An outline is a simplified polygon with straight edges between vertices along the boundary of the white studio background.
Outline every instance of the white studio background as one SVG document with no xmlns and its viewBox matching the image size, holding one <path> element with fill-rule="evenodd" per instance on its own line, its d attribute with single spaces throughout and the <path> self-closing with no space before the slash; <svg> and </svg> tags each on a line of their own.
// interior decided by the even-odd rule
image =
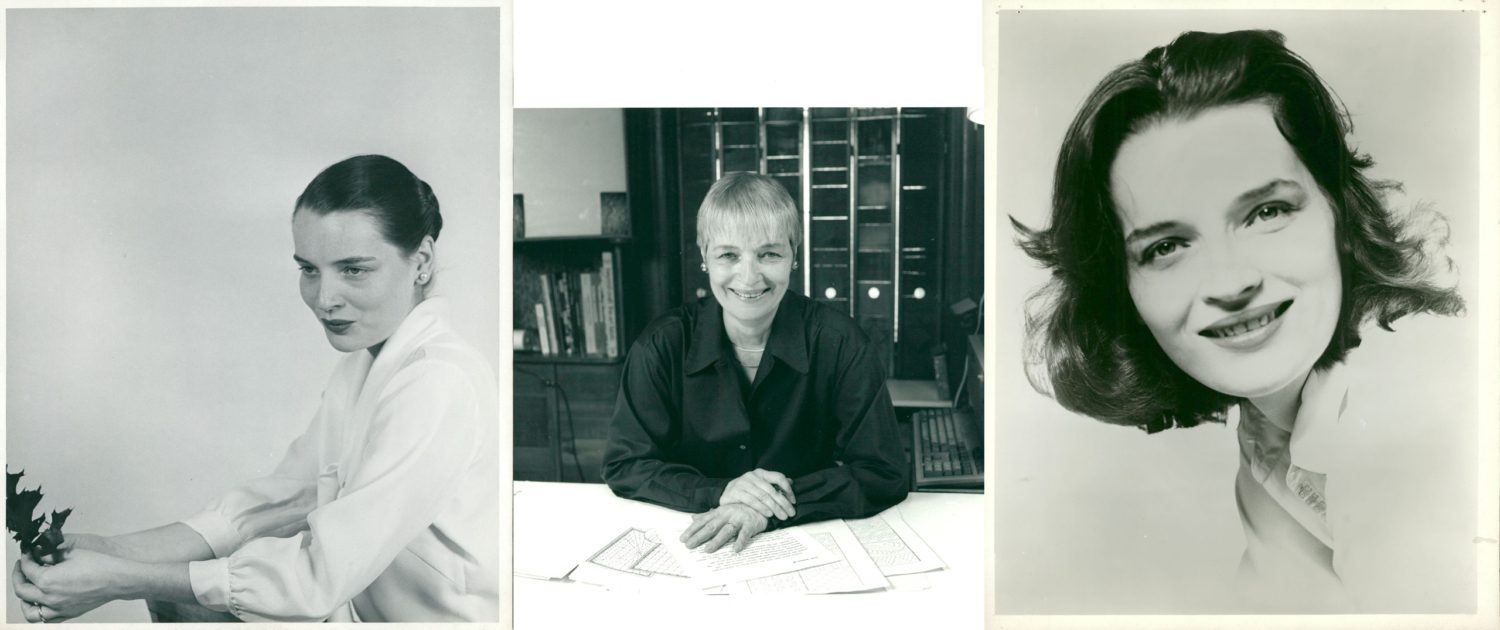
<svg viewBox="0 0 1500 630">
<path fill-rule="evenodd" d="M 1048 226 L 1053 169 L 1066 127 L 1091 89 L 1107 72 L 1188 30 L 1221 31 L 1251 28 L 1278 29 L 1334 90 L 1352 113 L 1358 148 L 1376 159 L 1373 176 L 1403 181 L 1409 199 L 1430 202 L 1451 221 L 1453 239 L 1449 252 L 1463 273 L 1460 289 L 1471 307 L 1467 318 L 1413 317 L 1395 323 L 1396 334 L 1368 329 L 1363 347 L 1351 356 L 1354 392 L 1363 407 L 1413 421 L 1439 414 L 1476 418 L 1477 327 L 1478 233 L 1478 21 L 1473 14 L 1395 12 L 1122 12 L 1042 11 L 1002 13 L 999 18 L 998 101 L 997 217 L 1009 215 L 1033 227 Z M 1028 386 L 1019 356 L 1022 300 L 1048 276 L 1011 244 L 1016 233 L 1001 223 L 997 253 L 1000 359 L 994 365 L 1003 402 L 995 430 L 994 593 L 998 613 L 1059 614 L 1200 612 L 1214 607 L 1215 579 L 1231 577 L 1245 545 L 1232 491 L 1239 457 L 1232 426 L 1206 426 L 1151 435 L 1072 414 Z M 1475 473 L 1459 480 L 1473 497 Z"/>
<path fill-rule="evenodd" d="M 294 199 L 321 169 L 353 154 L 382 153 L 400 160 L 434 187 L 446 222 L 438 243 L 438 291 L 452 300 L 458 330 L 498 368 L 500 68 L 499 9 L 15 9 L 7 12 L 6 462 L 11 470 L 25 469 L 24 485 L 45 487 L 44 509 L 75 507 L 67 531 L 113 534 L 161 525 L 189 516 L 224 489 L 269 471 L 311 418 L 338 354 L 300 300 L 289 225 Z M 82 618 L 93 621 L 146 621 L 144 605 L 115 603 Z M 7 622 L 24 621 L 17 600 L 8 592 Z"/>
</svg>

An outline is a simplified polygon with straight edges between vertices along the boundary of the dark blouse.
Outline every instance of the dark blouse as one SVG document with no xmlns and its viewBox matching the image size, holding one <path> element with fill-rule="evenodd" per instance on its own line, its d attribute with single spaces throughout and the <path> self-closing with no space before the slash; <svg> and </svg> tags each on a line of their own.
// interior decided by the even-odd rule
<svg viewBox="0 0 1500 630">
<path fill-rule="evenodd" d="M 703 512 L 718 506 L 719 498 L 729 481 L 755 468 L 779 472 L 792 478 L 796 515 L 783 523 L 773 518 L 770 527 L 837 518 L 860 518 L 872 515 L 903 500 L 909 487 L 906 463 L 882 369 L 867 338 L 847 316 L 789 291 L 777 310 L 754 383 L 747 381 L 724 331 L 721 308 L 711 296 L 683 306 L 652 323 L 637 340 L 627 358 L 603 463 L 603 478 L 617 495 L 686 511 Z"/>
</svg>

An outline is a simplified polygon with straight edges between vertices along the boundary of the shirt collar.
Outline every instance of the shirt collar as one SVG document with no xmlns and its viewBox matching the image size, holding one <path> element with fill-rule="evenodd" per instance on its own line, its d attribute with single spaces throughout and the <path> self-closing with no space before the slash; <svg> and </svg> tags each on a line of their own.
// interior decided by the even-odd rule
<svg viewBox="0 0 1500 630">
<path fill-rule="evenodd" d="M 806 375 L 809 364 L 805 321 L 807 308 L 811 303 L 806 297 L 788 291 L 783 297 L 772 323 L 770 334 L 766 347 L 767 353 L 798 372 Z M 724 356 L 727 346 L 724 330 L 723 313 L 717 300 L 711 298 L 703 300 L 692 342 L 686 358 L 686 369 L 689 374 L 696 373 L 716 363 Z"/>
<path fill-rule="evenodd" d="M 1347 432 L 1357 429 L 1356 421 L 1349 412 L 1347 369 L 1341 363 L 1327 370 L 1313 370 L 1303 388 L 1296 421 L 1292 428 L 1289 447 L 1293 464 L 1302 469 L 1327 474 L 1333 466 L 1333 457 L 1346 450 Z"/>
</svg>

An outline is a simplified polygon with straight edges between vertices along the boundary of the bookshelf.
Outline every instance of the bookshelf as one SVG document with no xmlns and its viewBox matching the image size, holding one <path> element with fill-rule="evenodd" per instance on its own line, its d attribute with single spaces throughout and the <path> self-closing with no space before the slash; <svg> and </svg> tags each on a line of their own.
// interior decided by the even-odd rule
<svg viewBox="0 0 1500 630">
<path fill-rule="evenodd" d="M 622 272 L 630 237 L 587 235 L 522 238 L 514 239 L 513 314 L 517 329 L 537 330 L 538 345 L 549 324 L 552 330 L 546 352 L 537 350 L 515 351 L 513 380 L 515 396 L 514 473 L 516 480 L 598 481 L 606 430 L 628 345 L 623 335 L 624 309 L 619 307 L 624 287 Z M 564 333 L 563 319 L 571 316 L 572 333 Z M 538 305 L 547 317 L 539 320 Z M 598 334 L 608 327 L 614 330 L 607 334 Z"/>
</svg>

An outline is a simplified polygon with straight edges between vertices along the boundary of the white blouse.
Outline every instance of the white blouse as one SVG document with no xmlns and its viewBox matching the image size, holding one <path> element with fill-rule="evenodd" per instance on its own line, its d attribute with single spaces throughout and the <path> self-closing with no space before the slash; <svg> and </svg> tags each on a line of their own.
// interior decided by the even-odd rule
<svg viewBox="0 0 1500 630">
<path fill-rule="evenodd" d="M 1235 492 L 1248 545 L 1241 564 L 1239 591 L 1248 607 L 1257 612 L 1462 612 L 1473 608 L 1475 593 L 1474 538 L 1476 531 L 1472 461 L 1473 443 L 1465 440 L 1467 418 L 1434 404 L 1425 417 L 1398 417 L 1359 409 L 1350 393 L 1351 368 L 1336 365 L 1331 371 L 1313 371 L 1305 385 L 1294 425 L 1281 427 L 1248 405 L 1241 405 L 1238 434 L 1242 457 Z"/>
<path fill-rule="evenodd" d="M 495 378 L 485 359 L 458 337 L 447 322 L 447 301 L 435 297 L 418 304 L 374 359 L 367 350 L 349 353 L 335 370 L 315 417 L 270 476 L 250 482 L 222 496 L 185 523 L 205 538 L 217 559 L 189 564 L 191 585 L 200 604 L 247 621 L 410 621 L 449 622 L 498 621 L 499 506 L 498 401 Z"/>
</svg>

